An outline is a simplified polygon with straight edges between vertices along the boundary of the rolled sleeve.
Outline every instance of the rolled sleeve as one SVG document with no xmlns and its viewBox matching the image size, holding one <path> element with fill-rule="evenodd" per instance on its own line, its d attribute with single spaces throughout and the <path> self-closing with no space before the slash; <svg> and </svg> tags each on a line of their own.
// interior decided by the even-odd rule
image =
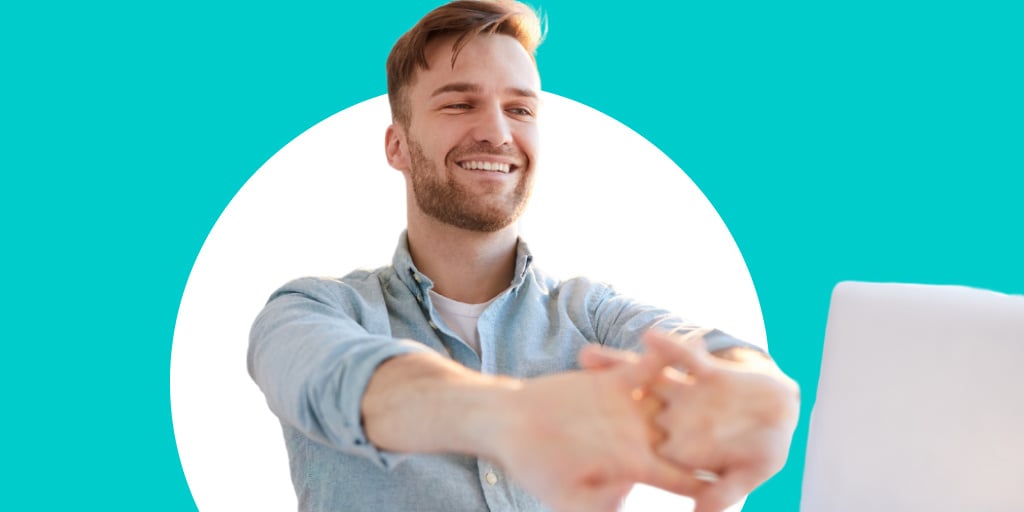
<svg viewBox="0 0 1024 512">
<path fill-rule="evenodd" d="M 347 290 L 344 284 L 329 280 L 304 279 L 291 282 L 274 293 L 252 326 L 247 362 L 250 375 L 265 395 L 269 408 L 285 423 L 294 427 L 313 440 L 344 452 L 368 458 L 386 469 L 401 460 L 393 454 L 379 450 L 369 442 L 361 422 L 361 401 L 369 381 L 378 366 L 390 358 L 406 354 L 433 351 L 419 342 L 370 333 L 360 324 L 360 298 Z"/>
<path fill-rule="evenodd" d="M 635 351 L 642 351 L 640 339 L 644 331 L 653 328 L 683 334 L 703 327 L 686 321 L 666 310 L 643 304 L 616 292 L 612 287 L 603 284 L 596 286 L 590 301 L 594 328 L 601 343 L 616 348 Z M 742 347 L 764 352 L 761 348 L 736 338 L 718 329 L 714 329 L 703 336 L 707 351 L 714 352 L 736 347 Z"/>
</svg>

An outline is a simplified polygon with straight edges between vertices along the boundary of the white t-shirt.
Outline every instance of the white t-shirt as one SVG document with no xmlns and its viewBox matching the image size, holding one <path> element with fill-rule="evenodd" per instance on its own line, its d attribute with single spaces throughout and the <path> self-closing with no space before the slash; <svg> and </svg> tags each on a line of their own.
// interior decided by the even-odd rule
<svg viewBox="0 0 1024 512">
<path fill-rule="evenodd" d="M 478 354 L 480 354 L 480 340 L 477 325 L 480 316 L 494 299 L 478 304 L 468 304 L 450 299 L 430 290 L 431 300 L 439 315 L 445 323 L 451 329 Z"/>
</svg>

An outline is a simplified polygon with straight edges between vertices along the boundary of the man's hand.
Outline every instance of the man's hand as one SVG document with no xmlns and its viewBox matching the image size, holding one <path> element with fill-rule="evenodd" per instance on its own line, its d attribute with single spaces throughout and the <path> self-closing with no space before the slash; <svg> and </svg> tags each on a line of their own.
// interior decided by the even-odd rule
<svg viewBox="0 0 1024 512">
<path fill-rule="evenodd" d="M 662 440 L 649 420 L 661 405 L 641 389 L 661 372 L 661 361 L 650 360 L 598 371 L 565 373 L 524 381 L 521 389 L 509 395 L 506 403 L 508 414 L 500 430 L 493 457 L 520 484 L 558 511 L 615 511 L 635 482 L 642 482 L 684 494 L 694 494 L 706 486 L 691 474 L 655 456 L 652 446 Z"/>
<path fill-rule="evenodd" d="M 592 369 L 655 363 L 666 367 L 651 384 L 652 393 L 664 403 L 664 409 L 653 417 L 656 424 L 667 436 L 656 450 L 662 457 L 688 470 L 691 475 L 697 470 L 713 471 L 719 480 L 689 494 L 696 502 L 696 512 L 718 512 L 733 504 L 784 466 L 799 411 L 798 387 L 767 358 L 751 351 L 739 351 L 731 354 L 735 360 L 726 360 L 709 355 L 699 340 L 683 341 L 677 337 L 655 331 L 647 331 L 643 340 L 648 350 L 643 357 L 593 346 L 581 353 L 580 360 L 584 367 Z"/>
</svg>

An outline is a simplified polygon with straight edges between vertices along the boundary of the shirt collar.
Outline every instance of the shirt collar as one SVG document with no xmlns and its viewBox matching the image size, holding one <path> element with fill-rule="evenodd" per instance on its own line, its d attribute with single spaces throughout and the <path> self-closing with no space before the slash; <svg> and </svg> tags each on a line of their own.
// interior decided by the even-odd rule
<svg viewBox="0 0 1024 512">
<path fill-rule="evenodd" d="M 409 253 L 407 231 L 403 230 L 400 236 L 397 247 L 392 260 L 392 265 L 399 279 L 413 292 L 424 295 L 429 293 L 433 286 L 433 282 L 416 268 Z M 533 257 L 525 241 L 519 238 L 517 242 L 517 249 L 516 264 L 511 287 L 515 290 L 522 285 L 531 266 Z"/>
</svg>

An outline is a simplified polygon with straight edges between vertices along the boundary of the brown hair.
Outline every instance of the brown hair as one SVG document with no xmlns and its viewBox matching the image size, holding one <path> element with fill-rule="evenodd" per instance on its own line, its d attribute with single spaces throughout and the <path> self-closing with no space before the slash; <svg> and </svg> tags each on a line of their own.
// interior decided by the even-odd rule
<svg viewBox="0 0 1024 512">
<path fill-rule="evenodd" d="M 412 83 L 416 70 L 429 68 L 426 56 L 426 47 L 439 37 L 455 36 L 451 63 L 453 67 L 461 49 L 479 34 L 502 34 L 514 37 L 533 58 L 543 36 L 540 20 L 535 12 L 524 4 L 511 0 L 456 0 L 435 9 L 422 18 L 416 25 L 397 40 L 390 53 L 386 62 L 388 94 L 393 120 L 402 124 L 408 124 L 410 117 L 410 107 L 403 88 Z"/>
</svg>

